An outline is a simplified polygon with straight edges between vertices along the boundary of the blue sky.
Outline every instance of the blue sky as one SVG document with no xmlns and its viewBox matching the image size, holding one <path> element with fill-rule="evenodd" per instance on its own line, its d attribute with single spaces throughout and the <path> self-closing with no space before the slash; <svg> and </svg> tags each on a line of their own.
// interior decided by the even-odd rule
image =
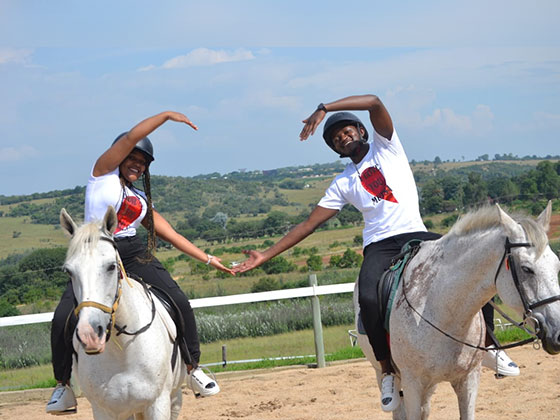
<svg viewBox="0 0 560 420">
<path fill-rule="evenodd" d="M 338 157 L 324 144 L 319 132 L 305 143 L 298 140 L 303 120 L 321 103 L 355 94 L 376 93 L 387 106 L 410 159 L 474 159 L 482 154 L 559 155 L 558 132 L 560 128 L 560 4 L 556 1 L 493 1 L 489 2 L 411 1 L 390 2 L 366 1 L 180 1 L 58 2 L 0 0 L 0 195 L 28 194 L 85 185 L 93 163 L 117 135 L 146 117 L 168 109 L 183 112 L 200 127 L 198 133 L 175 123 L 167 123 L 152 135 L 156 156 L 151 172 L 158 175 L 185 176 L 242 169 L 252 170 L 335 161 Z"/>
</svg>

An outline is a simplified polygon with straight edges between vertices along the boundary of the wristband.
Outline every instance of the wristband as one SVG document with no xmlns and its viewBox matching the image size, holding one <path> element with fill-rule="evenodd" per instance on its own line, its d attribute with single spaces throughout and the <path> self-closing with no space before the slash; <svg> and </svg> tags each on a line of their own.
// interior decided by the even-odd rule
<svg viewBox="0 0 560 420">
<path fill-rule="evenodd" d="M 209 254 L 207 254 L 208 259 L 206 263 L 206 265 L 209 265 L 214 257 L 215 256 L 213 256 Z"/>
<path fill-rule="evenodd" d="M 317 110 L 322 110 L 323 112 L 328 113 L 328 112 L 324 104 L 322 103 L 321 103 L 317 106 Z"/>
</svg>

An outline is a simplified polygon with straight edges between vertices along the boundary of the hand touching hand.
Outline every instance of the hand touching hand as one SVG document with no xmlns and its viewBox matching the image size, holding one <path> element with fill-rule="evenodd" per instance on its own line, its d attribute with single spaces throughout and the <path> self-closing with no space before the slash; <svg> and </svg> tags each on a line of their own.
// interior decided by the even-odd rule
<svg viewBox="0 0 560 420">
<path fill-rule="evenodd" d="M 242 273 L 250 270 L 255 268 L 259 266 L 266 261 L 265 258 L 261 252 L 254 250 L 244 250 L 243 253 L 247 255 L 248 259 L 234 267 L 233 270 L 234 273 Z"/>
</svg>

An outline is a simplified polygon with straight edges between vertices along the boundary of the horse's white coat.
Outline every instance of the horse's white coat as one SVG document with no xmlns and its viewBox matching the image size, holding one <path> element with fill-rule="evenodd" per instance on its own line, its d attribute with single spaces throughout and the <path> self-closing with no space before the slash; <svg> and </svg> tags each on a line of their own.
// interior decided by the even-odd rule
<svg viewBox="0 0 560 420">
<path fill-rule="evenodd" d="M 520 280 L 531 302 L 560 294 L 558 282 L 559 261 L 548 245 L 545 232 L 549 228 L 550 204 L 537 221 L 530 226 L 522 222 L 524 229 L 497 206 L 469 214 L 473 227 L 461 222 L 440 240 L 425 242 L 404 273 L 405 293 L 412 306 L 425 318 L 456 339 L 478 346 L 485 346 L 485 326 L 480 308 L 497 293 L 505 304 L 522 314 L 523 308 L 519 295 L 514 285 L 511 272 L 502 266 L 496 284 L 494 278 L 503 254 L 506 237 L 512 242 L 531 242 L 537 245 L 512 249 Z M 401 283 L 394 301 L 390 322 L 391 349 L 393 361 L 399 372 L 405 401 L 393 415 L 394 419 L 427 419 L 430 411 L 430 398 L 439 382 L 450 382 L 457 394 L 461 419 L 472 420 L 475 416 L 475 405 L 480 375 L 480 368 L 483 352 L 454 341 L 432 327 L 413 311 L 405 300 Z M 552 354 L 560 353 L 560 300 L 534 309 L 534 314 L 543 327 L 543 349 Z M 359 334 L 359 344 L 376 370 L 379 384 L 380 378 L 380 366 L 376 361 L 366 336 Z M 357 284 L 353 303 L 357 311 Z"/>
<path fill-rule="evenodd" d="M 82 392 L 90 402 L 95 420 L 124 419 L 133 418 L 151 420 L 177 419 L 182 403 L 181 386 L 185 379 L 186 369 L 179 353 L 174 370 L 171 365 L 172 343 L 168 329 L 160 316 L 156 316 L 151 326 L 144 332 L 135 336 L 118 335 L 114 329 L 107 343 L 105 331 L 111 316 L 94 307 L 84 307 L 79 314 L 79 322 L 72 342 L 78 358 L 74 362 L 73 371 L 76 375 Z M 61 225 L 72 237 L 65 266 L 71 275 L 77 302 L 92 301 L 111 307 L 114 301 L 118 278 L 118 266 L 115 270 L 116 252 L 110 242 L 98 240 L 100 235 L 111 235 L 116 218 L 111 207 L 100 225 L 90 224 L 78 228 L 65 211 L 61 211 Z M 151 304 L 141 285 L 136 282 L 129 283 L 122 280 L 122 294 L 116 314 L 116 323 L 132 333 L 151 322 Z M 100 352 L 96 354 L 87 354 L 85 350 Z"/>
</svg>

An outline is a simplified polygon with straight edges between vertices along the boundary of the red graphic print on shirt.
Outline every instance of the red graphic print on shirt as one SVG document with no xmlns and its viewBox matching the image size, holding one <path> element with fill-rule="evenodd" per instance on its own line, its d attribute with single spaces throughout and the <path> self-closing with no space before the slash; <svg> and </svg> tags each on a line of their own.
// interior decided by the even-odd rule
<svg viewBox="0 0 560 420">
<path fill-rule="evenodd" d="M 360 175 L 360 179 L 363 187 L 371 194 L 375 196 L 376 198 L 386 200 L 391 202 L 398 203 L 396 199 L 393 195 L 392 191 L 386 183 L 386 180 L 383 174 L 375 167 L 369 167 Z"/>
<path fill-rule="evenodd" d="M 142 204 L 138 197 L 134 196 L 127 196 L 123 201 L 117 214 L 118 225 L 114 233 L 116 233 L 127 228 L 141 215 L 142 211 Z"/>
</svg>

